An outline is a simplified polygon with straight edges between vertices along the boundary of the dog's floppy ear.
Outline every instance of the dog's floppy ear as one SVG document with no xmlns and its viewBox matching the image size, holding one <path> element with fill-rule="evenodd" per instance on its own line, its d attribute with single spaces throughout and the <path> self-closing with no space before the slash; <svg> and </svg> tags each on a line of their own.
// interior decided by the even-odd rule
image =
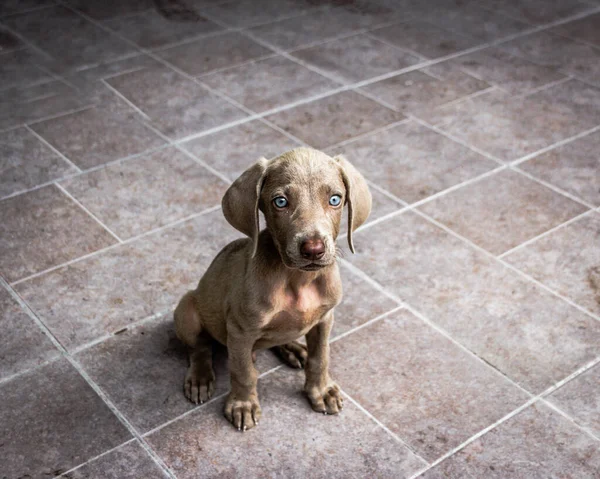
<svg viewBox="0 0 600 479">
<path fill-rule="evenodd" d="M 372 198 L 366 182 L 364 178 L 348 160 L 343 155 L 339 155 L 333 158 L 340 165 L 342 172 L 342 177 L 346 190 L 346 202 L 348 209 L 348 231 L 347 236 L 349 247 L 352 253 L 355 253 L 353 242 L 352 234 L 356 229 L 362 225 L 369 215 L 372 207 Z"/>
<path fill-rule="evenodd" d="M 233 183 L 226 192 L 222 201 L 222 209 L 225 217 L 232 226 L 249 237 L 253 240 L 253 250 L 252 257 L 256 254 L 259 230 L 259 207 L 260 195 L 268 162 L 266 158 L 261 158 L 241 174 Z"/>
</svg>

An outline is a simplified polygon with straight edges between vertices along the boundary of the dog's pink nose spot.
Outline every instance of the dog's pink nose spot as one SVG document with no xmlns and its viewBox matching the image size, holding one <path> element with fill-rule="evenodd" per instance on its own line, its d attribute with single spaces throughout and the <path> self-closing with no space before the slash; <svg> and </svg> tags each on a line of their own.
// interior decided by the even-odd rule
<svg viewBox="0 0 600 479">
<path fill-rule="evenodd" d="M 325 247 L 323 241 L 319 239 L 310 239 L 303 242 L 300 249 L 302 256 L 306 259 L 316 260 L 322 258 L 325 252 Z"/>
</svg>

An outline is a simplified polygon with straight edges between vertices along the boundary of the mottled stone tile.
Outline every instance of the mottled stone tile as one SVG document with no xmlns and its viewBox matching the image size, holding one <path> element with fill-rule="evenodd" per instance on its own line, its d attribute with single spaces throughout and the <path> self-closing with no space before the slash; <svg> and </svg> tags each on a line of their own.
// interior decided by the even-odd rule
<svg viewBox="0 0 600 479">
<path fill-rule="evenodd" d="M 188 74 L 196 76 L 215 70 L 233 66 L 273 53 L 273 52 L 237 32 L 229 32 L 211 36 L 155 52 L 157 55 Z"/>
<path fill-rule="evenodd" d="M 245 113 L 210 92 L 191 80 L 165 67 L 160 67 L 132 72 L 108 79 L 107 82 L 116 89 L 148 116 L 156 128 L 169 137 L 178 139 L 182 137 L 221 125 L 245 117 Z"/>
<path fill-rule="evenodd" d="M 600 436 L 600 366 L 596 365 L 591 369 L 572 380 L 552 394 L 548 399 L 552 403 L 568 414 L 574 419 L 576 423 L 590 431 L 598 437 Z"/>
<path fill-rule="evenodd" d="M 226 176 L 233 181 L 247 168 L 261 157 L 270 159 L 279 155 L 300 145 L 283 134 L 261 122 L 257 120 L 188 141 L 181 146 Z"/>
<path fill-rule="evenodd" d="M 2 441 L 2 473 L 8 477 L 45 477 L 58 475 L 87 460 L 130 439 L 131 435 L 100 398 L 64 358 L 41 368 L 0 385 L 0 400 L 3 406 L 0 410 L 0 437 Z"/>
<path fill-rule="evenodd" d="M 588 436 L 565 418 L 541 403 L 537 403 L 499 426 L 472 443 L 422 476 L 427 479 L 472 477 L 501 478 L 564 477 L 595 478 L 600 467 L 600 454 L 597 441 Z"/>
<path fill-rule="evenodd" d="M 597 132 L 561 146 L 537 156 L 532 159 L 520 164 L 519 168 L 564 190 L 594 205 L 600 206 L 600 157 L 598 153 L 600 149 L 600 133 Z"/>
<path fill-rule="evenodd" d="M 366 2 L 364 9 L 354 7 L 357 2 L 350 2 L 342 4 L 329 9 L 325 12 L 320 11 L 255 27 L 249 30 L 255 36 L 279 48 L 286 50 L 298 48 L 366 28 L 372 28 L 380 24 L 389 22 L 401 15 L 389 8 Z"/>
<path fill-rule="evenodd" d="M 553 22 L 585 11 L 591 9 L 590 5 L 580 1 L 568 0 L 555 0 L 551 1 L 541 0 L 488 0 L 492 9 L 498 10 L 517 19 L 528 22 L 532 24 L 541 24 Z"/>
<path fill-rule="evenodd" d="M 167 477 L 137 441 L 130 442 L 107 454 L 91 461 L 73 471 L 65 474 L 59 477 L 66 479 L 138 479 L 142 478 L 147 479 L 163 479 Z"/>
<path fill-rule="evenodd" d="M 545 32 L 537 32 L 500 45 L 500 48 L 514 55 L 522 57 L 540 65 L 552 68 L 557 68 L 564 72 L 587 81 L 598 83 L 600 75 L 600 49 L 571 39 Z"/>
<path fill-rule="evenodd" d="M 398 311 L 332 344 L 332 376 L 346 392 L 424 458 L 432 461 L 526 401 L 528 396 L 491 369 L 472 357 L 407 311 Z"/>
<path fill-rule="evenodd" d="M 420 59 L 416 56 L 371 37 L 363 34 L 332 41 L 321 45 L 293 52 L 292 55 L 314 66 L 345 83 L 349 84 L 375 77 L 419 63 Z"/>
<path fill-rule="evenodd" d="M 52 78 L 47 72 L 38 66 L 35 60 L 40 60 L 37 55 L 28 50 L 18 50 L 10 52 L 3 52 L 0 48 L 0 89 L 2 90 L 14 87 L 25 87 L 50 81 Z"/>
<path fill-rule="evenodd" d="M 51 55 L 54 59 L 54 67 L 60 72 L 72 70 L 91 66 L 95 64 L 116 59 L 134 51 L 133 47 L 88 21 L 71 10 L 61 6 L 57 6 L 43 10 L 43 14 L 33 12 L 7 17 L 2 21 L 8 26 L 24 36 L 37 47 Z"/>
<path fill-rule="evenodd" d="M 81 12 L 97 20 L 106 20 L 114 17 L 133 14 L 154 8 L 154 4 L 153 0 L 105 0 L 101 1 L 77 0 L 68 0 L 69 4 Z"/>
<path fill-rule="evenodd" d="M 572 80 L 548 88 L 525 97 L 515 98 L 501 92 L 494 91 L 425 112 L 421 117 L 431 124 L 436 125 L 466 142 L 503 160 L 510 161 L 515 160 L 577 134 L 598 124 L 600 109 L 600 89 L 585 85 L 577 81 Z"/>
<path fill-rule="evenodd" d="M 334 417 L 314 413 L 302 393 L 303 373 L 282 369 L 259 380 L 259 392 L 263 414 L 259 426 L 243 434 L 235 430 L 222 415 L 223 399 L 146 437 L 153 447 L 178 477 L 184 478 L 233 476 L 304 477 L 307 470 L 311 470 L 311 477 L 324 478 L 350 470 L 356 477 L 408 477 L 423 467 L 423 462 L 404 446 L 397 442 L 349 401 L 346 401 L 343 413 Z M 202 447 L 202 455 L 196 452 Z"/>
<path fill-rule="evenodd" d="M 218 90 L 252 110 L 258 112 L 264 111 L 308 97 L 313 96 L 338 87 L 338 84 L 294 62 L 283 57 L 278 56 L 265 59 L 249 64 L 231 68 L 224 71 L 206 75 L 201 77 L 201 81 Z"/>
<path fill-rule="evenodd" d="M 400 113 L 391 110 L 372 100 L 353 91 L 347 91 L 308 103 L 268 116 L 267 119 L 315 148 L 322 148 L 332 145 L 394 122 L 402 120 L 404 116 Z"/>
<path fill-rule="evenodd" d="M 492 366 L 533 393 L 539 393 L 598 356 L 600 349 L 600 323 L 572 306 L 520 276 L 510 269 L 413 213 L 404 213 L 355 234 L 355 242 L 361 246 L 356 255 L 347 258 L 390 291 L 407 302 Z M 395 345 L 394 350 L 403 351 Z"/>
<path fill-rule="evenodd" d="M 40 364 L 57 356 L 59 353 L 50 340 L 11 296 L 8 291 L 0 286 L 0 322 L 3 332 L 3 337 L 0 346 L 0 379 L 7 377 Z"/>
<path fill-rule="evenodd" d="M 4 28 L 0 26 L 0 54 L 3 54 L 7 52 L 25 47 L 25 44 L 17 37 L 8 31 Z"/>
<path fill-rule="evenodd" d="M 408 203 L 415 202 L 497 167 L 496 163 L 453 141 L 425 127 L 411 121 L 386 130 L 363 137 L 335 149 L 335 153 L 342 153 L 371 181 Z"/>
<path fill-rule="evenodd" d="M 14 281 L 97 250 L 115 243 L 115 239 L 78 206 L 54 186 L 49 186 L 0 201 L 0 270 L 8 281 Z"/>
<path fill-rule="evenodd" d="M 519 57 L 514 56 L 496 47 L 492 47 L 461 56 L 448 62 L 460 68 L 476 77 L 498 86 L 504 90 L 514 94 L 525 93 L 530 90 L 536 89 L 545 85 L 565 78 L 564 74 L 560 73 L 556 67 L 541 66 Z"/>
<path fill-rule="evenodd" d="M 0 5 L 0 16 L 10 15 L 23 12 L 25 11 L 52 5 L 55 3 L 53 0 L 4 0 Z"/>
<path fill-rule="evenodd" d="M 485 178 L 423 205 L 419 208 L 424 212 L 473 242 L 495 254 L 500 254 L 584 212 L 586 207 L 558 193 L 515 172 L 505 170 L 495 175 Z"/>
<path fill-rule="evenodd" d="M 61 183 L 71 194 L 122 239 L 131 237 L 184 218 L 190 215 L 218 205 L 228 185 L 222 180 L 192 159 L 175 148 L 170 147 L 70 179 Z"/>
<path fill-rule="evenodd" d="M 169 310 L 174 307 L 185 291 L 194 287 L 218 251 L 230 241 L 239 237 L 238 233 L 226 223 L 220 211 L 215 211 L 128 244 L 122 245 L 52 272 L 17 285 L 16 289 L 65 346 L 72 349 L 105 334 L 117 331 L 134 321 Z"/>
<path fill-rule="evenodd" d="M 370 34 L 385 41 L 397 46 L 419 54 L 429 58 L 436 58 L 441 57 L 461 51 L 475 46 L 481 42 L 478 40 L 455 32 L 451 32 L 425 22 L 419 21 L 396 24 L 371 31 Z"/>
<path fill-rule="evenodd" d="M 143 125 L 141 116 L 118 98 L 91 108 L 37 123 L 31 127 L 35 131 L 78 166 L 83 169 L 94 167 L 115 160 L 139 153 L 149 149 L 162 145 L 166 142 L 154 132 Z"/>
<path fill-rule="evenodd" d="M 549 32 L 565 36 L 592 44 L 600 47 L 600 12 L 577 20 L 560 25 L 549 30 Z"/>
<path fill-rule="evenodd" d="M 490 87 L 488 83 L 478 79 L 445 62 L 431 67 L 412 71 L 370 84 L 361 88 L 361 89 L 393 106 L 399 111 L 414 113 L 420 116 L 420 111 L 435 108 Z"/>
<path fill-rule="evenodd" d="M 32 134 L 24 128 L 18 128 L 13 130 L 0 134 L 0 197 L 4 197 L 9 195 L 55 179 L 77 171 Z"/>
<path fill-rule="evenodd" d="M 179 22 L 167 19 L 155 10 L 150 10 L 141 13 L 115 18 L 103 24 L 118 34 L 130 40 L 142 48 L 152 49 L 161 47 L 222 29 L 223 28 L 201 16 L 195 22 Z"/>
<path fill-rule="evenodd" d="M 571 299 L 580 305 L 598 314 L 600 309 L 600 214 L 592 213 L 506 256 L 507 261 L 561 294 Z"/>
<path fill-rule="evenodd" d="M 280 19 L 299 15 L 309 10 L 314 7 L 308 2 L 289 0 L 256 0 L 249 2 L 235 0 L 207 7 L 202 10 L 210 18 L 214 18 L 228 25 L 235 27 L 247 27 L 260 24 L 269 23 Z"/>
</svg>

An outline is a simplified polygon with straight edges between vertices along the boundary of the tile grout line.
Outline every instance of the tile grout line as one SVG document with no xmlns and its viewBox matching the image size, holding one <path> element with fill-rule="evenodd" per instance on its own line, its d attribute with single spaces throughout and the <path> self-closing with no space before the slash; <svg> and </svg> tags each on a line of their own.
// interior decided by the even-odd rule
<svg viewBox="0 0 600 479">
<path fill-rule="evenodd" d="M 114 94 L 116 95 L 128 105 L 144 119 L 150 122 L 151 118 L 144 112 L 118 90 L 108 83 L 104 78 L 99 81 Z"/>
<path fill-rule="evenodd" d="M 520 93 L 512 94 L 510 98 L 517 99 L 523 99 L 559 85 L 566 83 L 573 80 L 578 81 L 577 78 L 567 74 L 565 74 L 565 77 L 557 80 L 552 81 L 538 87 L 530 89 Z M 526 61 L 535 65 L 535 64 L 527 59 L 521 59 Z M 508 54 L 516 58 L 521 58 L 516 56 Z"/>
<path fill-rule="evenodd" d="M 329 341 L 329 344 L 332 344 L 354 333 L 375 323 L 388 316 L 404 309 L 405 308 L 404 303 L 395 306 L 391 309 L 381 314 L 380 314 L 364 323 L 341 334 L 335 337 Z"/>
<path fill-rule="evenodd" d="M 503 259 L 518 250 L 538 241 L 538 240 L 543 238 L 567 226 L 580 220 L 589 215 L 593 214 L 596 211 L 593 209 L 589 209 L 579 214 L 560 224 L 555 226 L 544 232 L 534 237 L 529 239 L 510 249 L 496 256 L 498 257 L 496 258 Z"/>
<path fill-rule="evenodd" d="M 123 244 L 123 240 L 95 215 L 61 185 L 58 183 L 53 184 L 68 198 L 74 203 L 92 219 L 99 225 L 107 231 L 113 238 L 117 240 L 119 244 Z"/>
<path fill-rule="evenodd" d="M 577 421 L 569 414 L 560 408 L 555 404 L 545 398 L 541 398 L 540 401 L 546 406 L 552 409 L 558 413 L 570 422 L 579 429 L 580 429 L 590 437 L 596 441 L 600 442 L 600 437 L 595 435 L 589 428 L 577 423 Z"/>
<path fill-rule="evenodd" d="M 78 465 L 64 472 L 58 476 L 56 476 L 57 479 L 64 478 L 69 478 L 68 474 L 70 474 L 75 471 L 89 464 L 93 463 L 97 460 L 133 442 L 138 442 L 136 438 L 131 438 L 123 443 L 116 446 L 102 453 L 97 455 Z"/>
<path fill-rule="evenodd" d="M 82 172 L 81 168 L 80 168 L 44 138 L 40 135 L 28 125 L 23 126 L 27 131 L 38 139 L 42 143 L 46 146 L 63 160 L 66 164 L 75 169 L 78 174 Z"/>
</svg>

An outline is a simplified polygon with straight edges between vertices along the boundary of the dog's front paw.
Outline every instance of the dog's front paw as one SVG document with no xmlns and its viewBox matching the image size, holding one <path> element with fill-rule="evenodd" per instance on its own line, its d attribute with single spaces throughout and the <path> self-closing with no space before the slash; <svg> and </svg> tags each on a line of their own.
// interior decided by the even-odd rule
<svg viewBox="0 0 600 479">
<path fill-rule="evenodd" d="M 243 400 L 237 399 L 233 393 L 230 393 L 225 404 L 224 413 L 227 419 L 239 430 L 244 431 L 257 425 L 261 415 L 261 410 L 257 396 L 252 396 L 247 400 Z"/>
<path fill-rule="evenodd" d="M 307 387 L 305 391 L 311 404 L 313 411 L 320 412 L 326 414 L 337 414 L 343 409 L 343 399 L 338 386 L 334 383 L 331 383 L 324 388 L 312 387 Z"/>
<path fill-rule="evenodd" d="M 202 404 L 211 398 L 215 389 L 215 376 L 211 367 L 207 370 L 202 370 L 192 366 L 190 366 L 186 374 L 184 385 L 184 392 L 186 397 L 192 402 L 196 404 Z"/>
</svg>

